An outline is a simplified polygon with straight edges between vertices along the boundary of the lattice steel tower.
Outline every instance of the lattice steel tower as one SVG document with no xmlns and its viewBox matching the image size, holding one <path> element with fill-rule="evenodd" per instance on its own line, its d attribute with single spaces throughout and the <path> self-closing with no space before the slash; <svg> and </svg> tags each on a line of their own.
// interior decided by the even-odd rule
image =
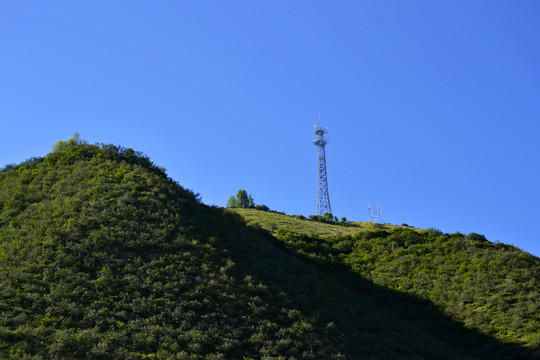
<svg viewBox="0 0 540 360">
<path fill-rule="evenodd" d="M 325 150 L 325 146 L 328 142 L 324 136 L 328 131 L 327 129 L 324 129 L 315 125 L 315 136 L 313 144 L 317 146 L 318 154 L 318 192 L 317 211 L 317 215 L 323 215 L 326 213 L 332 213 L 328 189 L 327 176 L 326 163 Z"/>
</svg>

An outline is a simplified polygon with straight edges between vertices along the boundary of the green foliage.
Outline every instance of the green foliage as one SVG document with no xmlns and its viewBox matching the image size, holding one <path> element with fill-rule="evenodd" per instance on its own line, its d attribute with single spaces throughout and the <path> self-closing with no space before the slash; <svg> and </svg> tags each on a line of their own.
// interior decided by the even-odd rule
<svg viewBox="0 0 540 360">
<path fill-rule="evenodd" d="M 269 207 L 265 205 L 256 205 L 255 204 L 254 209 L 262 211 L 271 211 Z"/>
<path fill-rule="evenodd" d="M 361 232 L 379 229 L 385 229 L 389 230 L 400 227 L 394 225 L 373 223 L 369 222 L 349 222 L 345 224 L 336 225 L 336 224 L 317 221 L 301 221 L 307 219 L 301 215 L 296 215 L 288 216 L 282 213 L 271 211 L 265 212 L 252 209 L 247 209 L 231 208 L 227 210 L 238 214 L 250 225 L 262 228 L 273 233 L 280 228 L 289 230 L 298 233 L 321 236 L 333 236 L 354 235 Z"/>
<path fill-rule="evenodd" d="M 484 262 L 484 256 L 468 263 L 457 260 L 476 244 L 488 260 L 494 251 L 505 256 L 487 268 L 504 268 L 503 274 L 490 273 L 494 293 L 504 294 L 491 305 L 511 317 L 501 324 L 502 315 L 489 322 L 490 312 L 481 321 L 479 309 L 471 309 L 473 323 L 506 328 L 507 340 L 537 346 L 537 296 L 530 289 L 537 288 L 538 260 L 506 245 L 489 243 L 481 238 L 397 231 L 388 226 L 373 232 L 369 224 L 338 225 L 315 222 L 252 209 L 226 210 L 201 204 L 196 194 L 178 185 L 141 153 L 111 145 L 82 145 L 61 147 L 44 158 L 35 158 L 0 172 L 0 359 L 410 359 L 510 359 L 533 358 L 531 351 L 469 330 L 444 315 L 419 293 L 422 267 L 434 266 L 453 281 L 441 284 L 457 287 L 461 278 L 452 279 L 452 274 L 470 273 L 471 282 Z M 239 213 L 267 217 L 277 224 L 342 236 L 325 238 L 292 232 L 287 228 L 276 228 L 272 237 L 267 231 L 247 227 Z M 444 257 L 430 257 L 425 245 L 440 242 Z M 475 294 L 457 292 L 461 297 L 455 306 L 476 304 Z M 450 254 L 448 268 L 441 261 Z M 521 283 L 527 270 L 529 284 Z M 514 275 L 509 274 L 504 266 L 510 266 Z M 399 291 L 389 289 L 401 283 Z M 425 289 L 439 289 L 431 284 Z M 523 292 L 515 293 L 520 284 Z"/>
<path fill-rule="evenodd" d="M 326 213 L 323 215 L 310 215 L 309 218 L 310 220 L 317 221 L 325 223 L 332 224 L 337 223 L 337 217 L 334 218 L 332 214 L 330 213 Z"/>
<path fill-rule="evenodd" d="M 536 349 L 540 347 L 540 307 L 538 303 L 540 284 L 540 259 L 508 245 L 490 243 L 484 236 L 472 233 L 467 236 L 459 233 L 447 235 L 436 229 L 421 232 L 406 228 L 396 228 L 391 231 L 384 230 L 359 233 L 353 236 L 326 238 L 298 233 L 281 227 L 274 234 L 295 251 L 318 261 L 328 261 L 343 264 L 363 277 L 390 289 L 406 292 L 433 302 L 447 314 L 460 321 L 470 328 L 474 328 L 505 341 L 516 342 Z"/>
<path fill-rule="evenodd" d="M 236 206 L 236 198 L 234 195 L 230 197 L 227 202 L 226 205 L 227 208 L 235 208 Z"/>
<path fill-rule="evenodd" d="M 85 139 L 84 141 L 76 131 L 71 139 L 70 137 L 67 141 L 59 140 L 54 146 L 53 144 L 52 152 L 55 152 L 65 150 L 74 147 L 82 145 L 88 145 L 88 143 Z"/>
<path fill-rule="evenodd" d="M 231 208 L 254 208 L 255 206 L 254 200 L 253 200 L 252 196 L 248 194 L 245 190 L 242 189 L 237 192 L 236 196 L 231 196 L 228 200 L 226 206 L 226 207 Z"/>
<path fill-rule="evenodd" d="M 153 165 L 147 157 L 130 149 L 108 145 L 80 144 L 59 148 L 44 158 L 18 165 L 0 174 L 0 359 L 86 359 L 199 358 L 203 359 L 280 358 L 331 359 L 338 355 L 337 334 L 326 331 L 326 324 L 300 310 L 287 294 L 287 287 L 268 289 L 282 281 L 283 271 L 265 280 L 264 273 L 274 267 L 295 272 L 299 266 L 298 260 L 283 258 L 271 239 L 249 231 L 236 217 L 217 208 L 208 207 L 197 201 L 197 196 L 167 178 L 163 170 Z M 264 267 L 245 264 L 235 255 L 247 252 L 261 259 L 272 253 L 272 263 L 261 261 Z"/>
</svg>

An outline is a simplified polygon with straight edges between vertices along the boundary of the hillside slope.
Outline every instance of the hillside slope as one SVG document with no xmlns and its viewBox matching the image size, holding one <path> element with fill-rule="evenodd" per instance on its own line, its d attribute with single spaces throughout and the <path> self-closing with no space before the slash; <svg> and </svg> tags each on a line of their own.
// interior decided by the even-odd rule
<svg viewBox="0 0 540 360">
<path fill-rule="evenodd" d="M 302 216 L 289 216 L 282 213 L 274 212 L 267 212 L 249 208 L 230 208 L 228 210 L 239 214 L 246 222 L 250 226 L 264 229 L 274 234 L 278 229 L 287 230 L 297 233 L 311 236 L 334 237 L 338 236 L 355 235 L 362 232 L 380 230 L 390 230 L 400 228 L 395 225 L 366 222 L 351 222 L 334 224 L 308 220 Z"/>
<path fill-rule="evenodd" d="M 345 224 L 327 224 L 291 216 L 249 209 L 229 209 L 243 216 L 251 227 L 268 229 L 292 250 L 313 260 L 342 264 L 364 278 L 384 287 L 411 294 L 431 301 L 447 314 L 463 323 L 466 327 L 475 329 L 505 341 L 518 343 L 534 349 L 540 349 L 540 259 L 509 245 L 489 242 L 484 236 L 472 233 L 467 236 L 460 234 L 444 234 L 436 230 L 428 231 L 384 224 L 359 223 Z"/>
<path fill-rule="evenodd" d="M 248 228 L 238 215 L 199 203 L 195 195 L 172 181 L 145 157 L 129 149 L 82 144 L 70 146 L 16 166 L 8 166 L 0 174 L 0 359 L 417 359 L 525 359 L 535 357 L 530 350 L 467 329 L 443 314 L 427 301 L 379 286 L 343 264 L 323 257 L 311 257 L 292 248 L 289 240 L 281 241 L 262 230 Z"/>
</svg>

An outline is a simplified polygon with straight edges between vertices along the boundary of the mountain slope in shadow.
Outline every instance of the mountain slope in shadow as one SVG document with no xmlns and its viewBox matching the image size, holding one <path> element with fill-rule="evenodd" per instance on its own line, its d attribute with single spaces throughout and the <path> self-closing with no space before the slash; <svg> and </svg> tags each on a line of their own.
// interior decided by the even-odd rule
<svg viewBox="0 0 540 360">
<path fill-rule="evenodd" d="M 247 227 L 242 219 L 221 209 L 200 204 L 196 195 L 167 178 L 164 171 L 140 153 L 109 145 L 72 144 L 41 158 L 32 159 L 20 165 L 6 167 L 0 175 L 0 357 L 7 359 L 487 359 L 533 359 L 533 351 L 511 344 L 506 344 L 468 329 L 444 315 L 429 302 L 376 285 L 339 264 L 312 259 L 289 249 L 283 242 L 265 232 Z"/>
</svg>

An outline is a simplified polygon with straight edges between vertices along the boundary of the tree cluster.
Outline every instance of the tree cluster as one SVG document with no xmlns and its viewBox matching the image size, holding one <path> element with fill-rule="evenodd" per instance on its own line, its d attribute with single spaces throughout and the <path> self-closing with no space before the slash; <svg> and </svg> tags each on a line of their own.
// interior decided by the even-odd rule
<svg viewBox="0 0 540 360">
<path fill-rule="evenodd" d="M 246 190 L 240 189 L 234 197 L 234 195 L 229 198 L 227 202 L 226 207 L 231 208 L 255 208 L 255 205 L 256 207 L 253 197 L 247 193 Z"/>
<path fill-rule="evenodd" d="M 337 217 L 335 217 L 332 215 L 333 214 L 328 212 L 323 215 L 310 215 L 309 218 L 311 220 L 330 224 L 337 223 L 338 221 Z"/>
</svg>

